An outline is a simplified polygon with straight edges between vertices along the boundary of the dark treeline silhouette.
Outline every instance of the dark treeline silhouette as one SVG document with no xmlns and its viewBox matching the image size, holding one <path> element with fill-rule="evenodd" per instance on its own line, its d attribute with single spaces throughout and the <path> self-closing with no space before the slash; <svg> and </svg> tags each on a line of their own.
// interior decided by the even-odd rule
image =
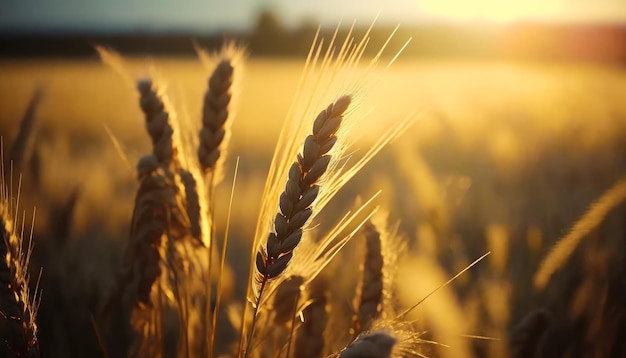
<svg viewBox="0 0 626 358">
<path fill-rule="evenodd" d="M 402 57 L 501 59 L 555 61 L 587 61 L 626 64 L 626 24 L 562 24 L 516 23 L 503 25 L 491 24 L 448 24 L 403 24 L 390 43 L 389 55 L 396 52 L 408 38 L 413 38 Z M 218 32 L 207 34 L 175 32 L 117 33 L 47 33 L 33 31 L 27 32 L 0 33 L 0 57 L 9 58 L 48 57 L 95 57 L 94 44 L 108 46 L 126 55 L 194 55 L 194 42 L 213 50 L 219 48 L 224 40 L 235 40 L 247 46 L 252 57 L 301 57 L 306 55 L 317 30 L 317 25 L 312 22 L 304 23 L 294 29 L 287 28 L 275 13 L 263 10 L 258 16 L 255 26 L 249 32 Z M 394 27 L 381 25 L 373 30 L 366 55 L 373 55 L 387 39 Z M 323 27 L 320 35 L 329 39 L 336 29 Z M 366 25 L 354 29 L 354 36 L 359 39 L 366 31 Z M 339 38 L 343 37 L 348 31 L 348 27 L 339 29 Z"/>
</svg>

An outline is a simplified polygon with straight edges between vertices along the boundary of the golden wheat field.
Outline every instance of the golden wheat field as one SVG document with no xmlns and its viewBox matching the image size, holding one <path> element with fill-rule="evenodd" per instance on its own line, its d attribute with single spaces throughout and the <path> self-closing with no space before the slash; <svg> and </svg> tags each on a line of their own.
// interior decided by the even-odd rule
<svg viewBox="0 0 626 358">
<path fill-rule="evenodd" d="M 625 220 L 623 178 L 626 173 L 626 72 L 623 68 L 584 64 L 446 60 L 397 60 L 391 67 L 379 66 L 371 74 L 363 63 L 354 68 L 352 78 L 372 77 L 367 83 L 342 85 L 352 97 L 346 116 L 362 118 L 323 141 L 314 133 L 317 148 L 331 148 L 330 179 L 309 182 L 315 204 L 301 206 L 306 227 L 297 229 L 303 243 L 272 256 L 271 237 L 286 245 L 278 221 L 258 219 L 262 213 L 279 211 L 289 225 L 300 220 L 278 191 L 268 197 L 264 187 L 277 141 L 297 89 L 305 60 L 246 59 L 234 65 L 232 99 L 228 113 L 228 148 L 221 151 L 223 181 L 217 183 L 215 170 L 206 188 L 211 217 L 202 233 L 211 237 L 213 254 L 201 243 L 176 242 L 173 248 L 149 244 L 157 256 L 156 273 L 146 297 L 123 297 L 102 315 L 102 307 L 126 265 L 140 271 L 151 262 L 138 259 L 128 264 L 132 239 L 141 229 L 140 194 L 157 175 L 137 171 L 137 162 L 157 144 L 146 132 L 146 118 L 139 103 L 158 94 L 138 91 L 133 81 L 151 76 L 168 99 L 166 108 L 181 126 L 173 130 L 198 136 L 207 82 L 218 62 L 206 64 L 198 58 L 132 58 L 125 58 L 122 73 L 99 60 L 4 60 L 0 62 L 0 128 L 6 160 L 25 119 L 33 116 L 34 128 L 21 165 L 5 177 L 4 212 L 26 226 L 23 236 L 27 242 L 32 210 L 36 206 L 30 274 L 31 294 L 38 291 L 37 338 L 30 355 L 65 357 L 177 356 L 340 357 L 618 357 L 626 355 Z M 572 235 L 585 236 L 566 256 L 545 284 L 537 285 L 535 276 L 551 247 L 576 224 Z M 348 181 L 332 171 L 352 167 L 391 127 L 401 131 Z M 195 223 L 190 212 L 180 220 L 176 210 L 168 209 L 155 222 L 168 222 L 164 237 L 172 240 Z M 337 100 L 326 112 L 342 118 L 340 92 L 317 97 L 308 112 L 316 114 Z M 295 155 L 276 171 L 275 184 L 288 195 Z M 306 143 L 298 166 L 305 181 L 308 156 Z M 23 172 L 19 209 L 12 211 L 18 179 Z M 16 346 L 6 337 L 1 351 L 18 356 Z M 439 287 L 487 252 L 487 256 L 443 287 Z M 11 319 L 4 315 L 2 335 L 12 334 Z M 226 233 L 229 238 L 223 270 L 219 263 Z M 169 157 L 185 151 L 171 144 Z M 301 141 L 284 152 L 300 153 Z M 325 184 L 338 193 L 324 195 Z M 586 212 L 594 217 L 577 222 Z"/>
</svg>

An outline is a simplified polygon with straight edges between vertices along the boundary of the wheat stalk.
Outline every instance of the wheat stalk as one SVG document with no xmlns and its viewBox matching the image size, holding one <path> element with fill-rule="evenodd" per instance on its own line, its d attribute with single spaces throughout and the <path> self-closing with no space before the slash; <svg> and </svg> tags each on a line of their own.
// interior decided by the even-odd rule
<svg viewBox="0 0 626 358">
<path fill-rule="evenodd" d="M 358 208 L 357 213 L 350 213 L 341 219 L 335 227 L 319 241 L 319 246 L 305 244 L 309 241 L 305 240 L 298 246 L 298 260 L 291 260 L 293 253 L 289 252 L 279 255 L 278 260 L 268 267 L 267 244 L 262 244 L 264 240 L 276 246 L 277 240 L 272 237 L 266 240 L 268 231 L 274 233 L 277 219 L 283 224 L 285 220 L 275 216 L 275 203 L 284 201 L 282 188 L 285 174 L 291 172 L 293 167 L 292 158 L 298 154 L 301 143 L 299 138 L 304 138 L 308 133 L 315 108 L 332 98 L 335 93 L 359 93 L 358 85 L 365 85 L 367 75 L 357 74 L 356 69 L 368 41 L 369 29 L 360 41 L 354 42 L 351 29 L 343 43 L 336 47 L 335 42 L 337 33 L 334 34 L 324 54 L 322 43 L 316 36 L 310 51 L 292 104 L 284 122 L 274 154 L 264 189 L 261 211 L 258 217 L 250 261 L 256 263 L 250 270 L 247 298 L 251 305 L 251 315 L 246 305 L 242 319 L 239 352 L 245 356 L 249 350 L 259 308 L 264 302 L 262 292 L 269 280 L 263 278 L 262 271 L 267 276 L 271 276 L 270 268 L 281 273 L 274 278 L 277 284 L 290 276 L 299 275 L 305 277 L 306 282 L 310 282 L 318 274 L 349 240 L 363 223 L 358 224 L 357 228 L 342 238 L 338 237 L 365 207 Z M 342 156 L 352 144 L 347 134 L 357 121 L 345 123 L 339 128 L 338 141 L 333 147 L 333 157 L 329 160 L 323 182 L 323 189 L 319 193 L 307 220 L 313 220 L 335 195 L 378 151 L 392 139 L 404 131 L 413 122 L 411 116 L 397 122 L 387 131 L 381 134 L 379 140 L 364 153 L 348 164 L 348 157 Z M 368 67 L 368 75 L 378 62 L 384 46 Z M 287 268 L 287 263 L 293 261 Z"/>
<path fill-rule="evenodd" d="M 254 327 L 258 309 L 267 282 L 283 273 L 293 256 L 293 251 L 300 242 L 303 233 L 302 229 L 312 215 L 312 204 L 317 199 L 320 189 L 318 183 L 321 177 L 325 174 L 331 159 L 328 153 L 333 147 L 337 141 L 335 134 L 351 101 L 350 96 L 343 96 L 319 113 L 313 124 L 312 134 L 306 138 L 301 152 L 289 170 L 288 179 L 279 201 L 279 211 L 275 216 L 273 230 L 268 236 L 265 248 L 259 248 L 256 255 L 256 264 L 257 274 L 255 284 L 256 299 L 255 310 L 248 340 L 248 348 L 253 337 Z"/>
<path fill-rule="evenodd" d="M 199 165 L 198 172 L 204 175 L 205 185 L 202 189 L 207 191 L 206 195 L 199 196 L 198 208 L 203 212 L 198 222 L 202 231 L 203 241 L 208 248 L 209 259 L 207 277 L 212 278 L 212 264 L 214 228 L 212 224 L 215 211 L 214 204 L 214 189 L 222 178 L 222 169 L 230 134 L 229 128 L 232 122 L 233 113 L 231 107 L 235 64 L 243 57 L 243 52 L 234 46 L 226 45 L 221 50 L 222 59 L 214 68 L 212 73 L 208 80 L 208 87 L 204 95 L 203 99 L 197 156 Z M 216 319 L 220 304 L 216 304 L 211 320 L 211 311 L 209 307 L 209 299 L 211 295 L 211 284 L 209 280 L 206 289 L 206 296 L 205 319 L 207 324 L 211 321 L 212 325 L 207 340 L 209 344 L 208 350 L 214 349 Z M 210 62 L 208 53 L 196 46 L 196 50 L 203 62 Z M 222 263 L 218 280 L 220 284 L 224 265 Z M 226 242 L 225 240 L 223 250 L 225 256 Z M 217 298 L 218 303 L 222 297 Z M 206 178 L 210 172 L 210 178 Z M 222 292 L 217 292 L 218 296 Z"/>
</svg>

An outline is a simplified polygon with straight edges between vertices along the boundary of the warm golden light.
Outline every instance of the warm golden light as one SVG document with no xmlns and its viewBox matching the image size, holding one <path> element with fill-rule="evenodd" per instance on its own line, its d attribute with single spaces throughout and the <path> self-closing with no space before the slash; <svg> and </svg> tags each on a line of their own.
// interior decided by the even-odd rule
<svg viewBox="0 0 626 358">
<path fill-rule="evenodd" d="M 529 0 L 523 1 L 511 0 L 423 0 L 418 3 L 420 8 L 425 14 L 446 20 L 482 20 L 496 22 L 508 22 L 532 18 L 533 19 L 551 19 L 556 17 L 565 10 L 562 0 Z"/>
</svg>

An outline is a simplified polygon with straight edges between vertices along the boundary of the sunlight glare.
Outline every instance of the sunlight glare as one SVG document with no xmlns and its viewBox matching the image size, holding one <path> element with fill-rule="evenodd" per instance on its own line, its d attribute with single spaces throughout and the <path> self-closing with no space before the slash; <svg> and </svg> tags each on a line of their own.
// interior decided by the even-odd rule
<svg viewBox="0 0 626 358">
<path fill-rule="evenodd" d="M 421 0 L 418 2 L 420 10 L 425 14 L 445 20 L 473 21 L 477 20 L 495 22 L 508 22 L 526 19 L 549 19 L 554 18 L 564 11 L 564 7 L 563 0 L 450 0 Z"/>
</svg>

